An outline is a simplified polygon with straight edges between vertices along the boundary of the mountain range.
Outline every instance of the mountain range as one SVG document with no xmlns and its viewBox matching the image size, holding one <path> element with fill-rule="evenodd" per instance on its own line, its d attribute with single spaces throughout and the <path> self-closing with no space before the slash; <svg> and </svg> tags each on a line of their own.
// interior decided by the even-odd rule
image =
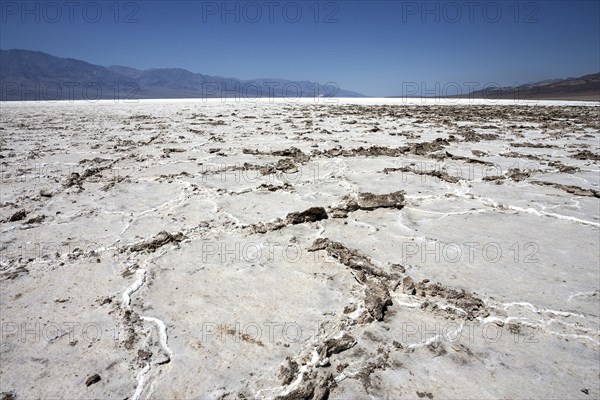
<svg viewBox="0 0 600 400">
<path fill-rule="evenodd" d="M 139 70 L 124 66 L 113 66 L 105 67 L 70 58 L 60 58 L 39 51 L 17 50 L 0 50 L 0 101 L 23 100 L 80 100 L 112 99 L 191 98 L 260 98 L 283 97 L 293 98 L 304 97 L 366 97 L 359 93 L 341 89 L 334 83 L 321 84 L 308 81 L 293 81 L 281 79 L 263 79 L 245 80 L 200 74 L 177 68 Z"/>
<path fill-rule="evenodd" d="M 263 79 L 245 80 L 200 74 L 177 68 L 171 68 L 140 70 L 124 66 L 101 66 L 70 58 L 60 58 L 39 51 L 19 50 L 0 50 L 0 101 L 38 100 L 81 100 L 112 99 L 116 100 L 174 98 L 261 98 L 284 97 L 292 98 L 305 97 L 368 97 L 356 92 L 341 89 L 334 83 L 321 84 L 308 81 L 293 81 L 281 79 Z M 510 87 L 484 89 L 461 95 L 446 97 L 459 98 L 477 98 L 523 100 L 527 99 L 600 101 L 600 72 L 576 78 L 556 79 Z"/>
<path fill-rule="evenodd" d="M 511 87 L 497 88 L 491 88 L 472 92 L 468 95 L 459 97 L 496 99 L 526 100 L 568 100 L 591 101 L 600 101 L 600 73 L 595 73 L 576 78 L 556 79 L 548 80 Z"/>
</svg>

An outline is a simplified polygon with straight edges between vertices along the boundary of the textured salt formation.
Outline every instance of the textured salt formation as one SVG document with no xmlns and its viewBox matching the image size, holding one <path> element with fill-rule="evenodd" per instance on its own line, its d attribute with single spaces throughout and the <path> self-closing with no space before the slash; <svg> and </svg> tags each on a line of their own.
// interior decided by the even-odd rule
<svg viewBox="0 0 600 400">
<path fill-rule="evenodd" d="M 329 104 L 272 102 L 143 101 L 136 103 L 3 103 L 1 112 L 0 273 L 1 340 L 0 389 L 3 399 L 48 398 L 173 398 L 599 398 L 600 302 L 598 107 L 586 104 L 541 102 L 534 104 L 494 103 L 410 104 L 402 99 L 366 99 Z"/>
</svg>

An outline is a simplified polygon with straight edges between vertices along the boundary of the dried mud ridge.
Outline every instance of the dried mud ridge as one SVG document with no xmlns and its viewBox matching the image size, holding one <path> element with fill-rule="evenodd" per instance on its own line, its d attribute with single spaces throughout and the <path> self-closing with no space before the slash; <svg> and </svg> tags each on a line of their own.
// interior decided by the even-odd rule
<svg viewBox="0 0 600 400">
<path fill-rule="evenodd" d="M 233 165 L 222 168 L 211 168 L 203 172 L 203 175 L 221 174 L 225 172 L 234 171 L 258 171 L 263 175 L 270 175 L 280 173 L 292 174 L 299 171 L 299 165 L 305 164 L 314 158 L 323 157 L 327 158 L 340 157 L 398 157 L 408 154 L 425 156 L 443 149 L 456 139 L 451 135 L 450 139 L 438 138 L 431 142 L 417 143 L 397 148 L 381 146 L 359 147 L 352 149 L 345 149 L 340 146 L 332 149 L 324 150 L 314 150 L 309 154 L 304 153 L 303 151 L 295 147 L 281 150 L 267 151 L 262 151 L 255 149 L 242 148 L 242 153 L 251 155 L 262 156 L 284 157 L 276 162 L 263 165 L 245 162 L 240 165 Z M 472 159 L 467 159 L 471 162 L 486 163 L 483 161 Z M 448 158 L 452 158 L 453 156 L 449 155 L 437 157 Z M 462 159 L 462 157 L 456 157 L 456 159 Z"/>
<path fill-rule="evenodd" d="M 395 291 L 400 285 L 404 294 L 427 298 L 440 298 L 446 300 L 451 304 L 464 311 L 463 316 L 471 320 L 478 317 L 486 317 L 490 315 L 489 311 L 482 300 L 469 293 L 448 288 L 439 283 L 431 283 L 427 278 L 416 284 L 411 277 L 405 274 L 405 268 L 399 264 L 389 265 L 390 273 L 379 267 L 369 257 L 362 254 L 358 251 L 347 247 L 339 242 L 332 241 L 327 238 L 319 238 L 308 248 L 309 252 L 324 250 L 330 256 L 349 268 L 357 281 L 365 286 L 365 308 L 367 312 L 357 319 L 359 323 L 369 323 L 375 321 L 380 321 L 384 319 L 386 309 L 392 302 L 390 291 Z M 454 310 L 443 310 L 444 314 L 455 315 Z"/>
<path fill-rule="evenodd" d="M 388 272 L 378 266 L 367 256 L 338 242 L 325 238 L 319 238 L 308 248 L 309 252 L 324 251 L 343 265 L 349 268 L 350 272 L 364 288 L 362 311 L 358 316 L 347 317 L 341 322 L 340 331 L 337 335 L 324 339 L 315 349 L 301 354 L 295 358 L 287 358 L 280 367 L 279 374 L 282 386 L 279 394 L 274 396 L 275 399 L 304 399 L 321 400 L 326 399 L 337 384 L 334 377 L 342 373 L 349 364 L 343 362 L 343 353 L 357 345 L 358 341 L 353 333 L 357 327 L 384 321 L 387 308 L 393 304 L 391 293 L 400 287 L 403 293 L 425 299 L 421 304 L 421 309 L 440 314 L 446 318 L 469 320 L 489 316 L 490 312 L 482 300 L 473 294 L 448 288 L 439 283 L 431 283 L 426 279 L 416 284 L 410 276 L 405 275 L 403 266 L 396 264 L 389 266 L 392 271 Z M 354 368 L 359 371 L 350 378 L 359 380 L 366 389 L 370 387 L 370 377 L 376 370 L 383 370 L 389 367 L 388 359 L 390 352 L 409 352 L 413 350 L 397 341 L 378 347 L 374 356 L 364 360 L 362 365 Z M 453 308 L 440 308 L 436 300 L 443 299 Z M 356 311 L 356 306 L 344 309 L 345 314 Z M 436 343 L 431 343 L 432 351 L 437 351 Z M 246 393 L 240 393 L 237 397 L 248 398 Z"/>
<path fill-rule="evenodd" d="M 404 167 L 398 167 L 386 168 L 381 172 L 387 174 L 394 172 L 409 172 L 418 175 L 431 176 L 442 180 L 446 182 L 452 183 L 456 183 L 464 179 L 463 178 L 456 176 L 449 175 L 447 172 L 438 170 L 429 171 L 423 170 L 417 168 L 413 168 L 406 166 Z"/>
<path fill-rule="evenodd" d="M 439 283 L 429 283 L 428 278 L 416 284 L 411 277 L 407 276 L 402 280 L 402 289 L 403 293 L 427 298 L 443 298 L 450 304 L 458 309 L 467 319 L 472 320 L 478 317 L 488 317 L 491 313 L 485 306 L 484 302 L 472 294 L 467 293 L 463 290 L 459 291 L 445 287 Z M 421 308 L 428 308 L 433 311 L 437 311 L 437 305 L 426 301 L 421 306 Z"/>
<path fill-rule="evenodd" d="M 380 156 L 391 157 L 398 157 L 408 154 L 418 155 L 428 157 L 438 161 L 451 160 L 460 161 L 470 164 L 477 164 L 494 167 L 494 163 L 474 158 L 454 155 L 447 151 L 440 153 L 438 152 L 457 140 L 454 135 L 449 135 L 448 139 L 438 138 L 432 141 L 394 148 L 380 146 L 360 147 L 352 149 L 335 148 L 322 151 L 314 149 L 309 155 L 294 147 L 282 150 L 264 151 L 249 149 L 243 149 L 244 154 L 267 156 L 286 157 L 273 164 L 261 165 L 246 163 L 242 165 L 230 166 L 224 169 L 207 171 L 205 175 L 238 170 L 247 171 L 254 170 L 258 171 L 263 175 L 268 175 L 280 173 L 295 173 L 299 171 L 298 164 L 304 164 L 316 157 L 376 157 Z M 395 172 L 404 172 L 433 177 L 449 183 L 457 183 L 466 179 L 462 177 L 451 175 L 442 170 L 434 170 L 430 171 L 414 168 L 416 164 L 411 166 L 393 167 L 384 168 L 381 172 L 387 174 Z M 576 186 L 532 181 L 532 184 L 543 185 L 563 190 L 568 193 L 583 196 L 598 197 L 598 191 L 593 189 L 585 189 Z M 482 181 L 501 181 L 506 177 L 517 182 L 525 181 L 533 175 L 532 171 L 526 171 L 513 168 L 508 171 L 505 176 L 492 175 L 483 177 Z M 471 132 L 457 132 L 463 136 L 465 141 L 476 142 L 483 140 L 497 140 L 499 135 L 476 135 Z M 565 165 L 558 161 L 549 161 L 548 165 L 557 168 L 558 172 L 571 174 L 579 171 L 578 167 Z M 545 158 L 533 155 L 508 152 L 501 155 L 505 157 L 545 161 Z M 554 144 L 510 143 L 514 147 L 541 148 L 556 148 Z M 598 160 L 598 155 L 586 150 L 575 154 L 572 158 L 587 160 Z M 284 186 L 262 185 L 266 190 L 273 191 L 287 189 L 294 190 L 287 182 Z M 474 154 L 482 156 L 486 153 L 474 150 Z M 287 224 L 280 220 L 282 228 Z"/>
<path fill-rule="evenodd" d="M 180 232 L 176 232 L 172 234 L 162 231 L 154 237 L 150 239 L 132 245 L 121 249 L 121 252 L 127 251 L 136 252 L 146 251 L 155 252 L 159 248 L 167 244 L 172 243 L 178 243 L 182 241 L 186 238 L 184 234 Z"/>
<path fill-rule="evenodd" d="M 394 288 L 399 282 L 400 277 L 396 275 L 396 280 L 393 279 L 391 275 L 383 271 L 372 263 L 370 259 L 355 250 L 349 249 L 341 243 L 332 241 L 326 238 L 322 238 L 316 240 L 308 250 L 310 252 L 322 250 L 326 251 L 328 255 L 334 258 L 351 269 L 351 272 L 357 281 L 365 287 L 365 294 L 364 305 L 366 312 L 358 318 L 357 323 L 368 323 L 374 321 L 380 321 L 384 318 L 386 309 L 392 302 L 391 296 L 389 290 Z"/>
<path fill-rule="evenodd" d="M 572 185 L 567 185 L 549 182 L 539 181 L 533 181 L 529 182 L 536 185 L 553 187 L 557 189 L 564 190 L 565 192 L 579 196 L 593 197 L 600 198 L 600 191 L 593 189 L 584 189 L 580 187 Z"/>
<path fill-rule="evenodd" d="M 380 208 L 392 208 L 401 209 L 404 205 L 404 191 L 398 191 L 391 193 L 378 195 L 368 192 L 347 196 L 343 198 L 341 204 L 327 208 L 321 207 L 313 207 L 301 212 L 294 212 L 290 213 L 284 218 L 278 218 L 271 222 L 263 223 L 259 223 L 245 227 L 250 229 L 253 233 L 265 233 L 271 231 L 279 230 L 289 225 L 293 225 L 310 222 L 315 222 L 330 218 L 344 218 L 348 216 L 348 213 L 359 210 L 364 210 L 371 211 Z"/>
<path fill-rule="evenodd" d="M 96 157 L 95 159 L 91 160 L 84 159 L 79 162 L 79 164 L 102 164 L 98 166 L 85 169 L 83 173 L 73 172 L 68 176 L 64 184 L 65 188 L 77 187 L 80 190 L 84 190 L 83 185 L 87 179 L 97 177 L 104 171 L 109 170 L 115 166 L 119 161 L 115 161 Z M 113 181 L 101 189 L 103 190 L 107 190 L 117 182 Z"/>
</svg>

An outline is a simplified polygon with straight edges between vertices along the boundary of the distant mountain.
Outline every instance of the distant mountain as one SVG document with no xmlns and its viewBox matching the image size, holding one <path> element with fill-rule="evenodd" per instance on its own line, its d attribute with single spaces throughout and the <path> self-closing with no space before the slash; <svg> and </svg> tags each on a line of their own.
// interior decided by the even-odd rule
<svg viewBox="0 0 600 400">
<path fill-rule="evenodd" d="M 496 88 L 492 88 L 475 91 L 465 96 L 456 96 L 459 97 L 478 98 L 501 99 L 532 100 L 569 100 L 592 101 L 600 101 L 600 73 L 596 73 L 577 78 L 555 79 L 521 85 L 516 87 Z"/>
<path fill-rule="evenodd" d="M 395 96 L 390 96 L 394 98 L 424 98 L 428 97 L 437 98 L 499 99 L 518 100 L 566 100 L 589 101 L 600 101 L 600 73 L 596 73 L 576 78 L 555 79 L 509 87 L 504 87 L 500 88 L 496 86 L 474 91 L 467 94 L 442 94 L 446 88 L 442 89 L 438 83 L 438 86 L 414 83 L 414 85 L 409 87 L 411 91 L 411 95 Z M 448 85 L 451 91 L 454 87 L 453 85 Z"/>
<path fill-rule="evenodd" d="M 122 76 L 110 71 L 105 68 L 74 59 L 55 57 L 41 52 L 14 50 L 0 50 L 0 100 L 39 100 L 68 99 L 72 97 L 76 99 L 85 98 L 112 98 L 117 84 L 124 84 L 128 81 Z"/>
<path fill-rule="evenodd" d="M 175 68 L 140 70 L 124 66 L 103 67 L 74 59 L 56 57 L 42 52 L 22 50 L 0 50 L 0 101 L 23 100 L 73 100 L 165 98 L 226 98 L 313 97 L 366 97 L 362 94 L 341 89 L 334 84 L 322 84 L 306 81 L 292 81 L 280 79 L 266 79 L 244 80 L 205 75 Z"/>
</svg>

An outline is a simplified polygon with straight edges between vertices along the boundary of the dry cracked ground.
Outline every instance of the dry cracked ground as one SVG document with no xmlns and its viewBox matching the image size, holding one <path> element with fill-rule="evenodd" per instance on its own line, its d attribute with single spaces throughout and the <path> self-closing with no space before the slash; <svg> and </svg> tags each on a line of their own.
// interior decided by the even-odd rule
<svg viewBox="0 0 600 400">
<path fill-rule="evenodd" d="M 4 103 L 1 110 L 0 278 L 1 308 L 0 388 L 3 400 L 44 398 L 189 399 L 369 399 L 596 398 L 600 397 L 599 107 L 563 105 L 446 105 L 208 102 L 196 101 L 142 101 L 138 103 Z"/>
</svg>

